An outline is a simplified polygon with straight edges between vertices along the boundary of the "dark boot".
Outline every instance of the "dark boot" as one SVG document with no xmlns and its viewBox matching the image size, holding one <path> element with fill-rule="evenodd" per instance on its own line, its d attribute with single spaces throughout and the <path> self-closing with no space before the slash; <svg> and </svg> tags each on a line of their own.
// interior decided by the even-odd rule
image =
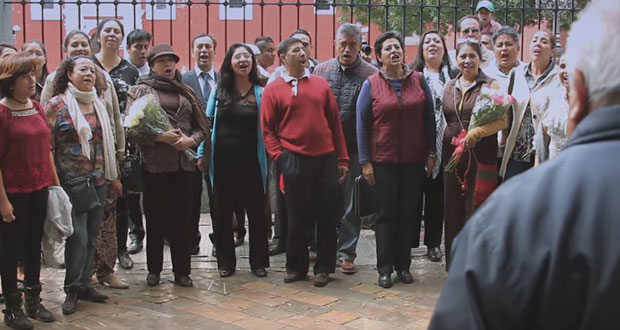
<svg viewBox="0 0 620 330">
<path fill-rule="evenodd" d="M 6 301 L 6 308 L 7 309 L 3 310 L 4 314 L 4 323 L 9 327 L 15 329 L 26 330 L 35 328 L 30 320 L 24 315 L 22 308 L 22 301 L 21 292 L 15 292 L 5 297 Z"/>
<path fill-rule="evenodd" d="M 44 322 L 51 322 L 55 321 L 54 315 L 50 312 L 41 304 L 40 293 L 42 289 L 40 285 L 36 285 L 36 286 L 24 288 L 25 296 L 25 309 L 27 317 L 33 318 L 39 321 Z"/>
</svg>

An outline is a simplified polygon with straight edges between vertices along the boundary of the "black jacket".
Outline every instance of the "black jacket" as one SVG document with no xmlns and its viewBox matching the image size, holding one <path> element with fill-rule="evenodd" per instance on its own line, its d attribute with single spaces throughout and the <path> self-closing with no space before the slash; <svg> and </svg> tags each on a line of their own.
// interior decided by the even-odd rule
<svg viewBox="0 0 620 330">
<path fill-rule="evenodd" d="M 349 67 L 344 68 L 339 63 L 337 58 L 333 58 L 320 64 L 315 67 L 313 74 L 319 75 L 326 78 L 338 103 L 341 122 L 349 155 L 358 153 L 357 145 L 356 124 L 356 103 L 363 83 L 369 76 L 378 71 L 377 69 L 363 60 L 358 56 L 357 61 Z"/>
<path fill-rule="evenodd" d="M 562 152 L 551 160 L 506 182 L 490 198 L 475 214 L 457 237 L 453 246 L 450 272 L 431 321 L 430 330 L 458 329 L 521 330 L 572 330 L 620 329 L 620 186 L 618 178 L 620 167 L 620 104 L 612 107 L 601 108 L 591 113 L 579 124 Z"/>
</svg>

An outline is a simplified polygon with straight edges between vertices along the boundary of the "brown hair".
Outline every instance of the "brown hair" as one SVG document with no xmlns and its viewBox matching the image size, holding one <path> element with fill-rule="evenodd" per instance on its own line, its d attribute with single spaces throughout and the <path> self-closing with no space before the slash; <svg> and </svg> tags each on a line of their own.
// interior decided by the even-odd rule
<svg viewBox="0 0 620 330">
<path fill-rule="evenodd" d="M 546 29 L 542 29 L 537 31 L 538 32 L 542 32 L 546 33 L 549 37 L 550 42 L 551 44 L 551 48 L 554 49 L 556 48 L 556 37 L 550 30 Z"/>
<path fill-rule="evenodd" d="M 18 53 L 9 55 L 4 58 L 0 59 L 0 93 L 7 97 L 13 97 L 13 89 L 16 81 L 21 75 L 32 73 L 35 69 L 35 64 L 29 53 L 23 52 L 18 52 Z"/>
</svg>

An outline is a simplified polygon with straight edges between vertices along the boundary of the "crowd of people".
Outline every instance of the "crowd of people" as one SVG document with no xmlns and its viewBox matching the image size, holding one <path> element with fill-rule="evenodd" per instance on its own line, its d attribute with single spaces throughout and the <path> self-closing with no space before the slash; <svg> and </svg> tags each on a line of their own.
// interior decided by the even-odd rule
<svg viewBox="0 0 620 330">
<path fill-rule="evenodd" d="M 175 284 L 191 288 L 191 255 L 199 253 L 202 180 L 206 183 L 213 225 L 211 236 L 220 277 L 234 276 L 236 269 L 235 247 L 244 243 L 246 214 L 248 222 L 251 272 L 258 277 L 268 276 L 269 256 L 286 252 L 286 284 L 306 278 L 313 258 L 314 286 L 326 286 L 337 267 L 345 274 L 356 273 L 355 259 L 362 221 L 355 207 L 354 186 L 363 180 L 372 187 L 377 254 L 378 286 L 391 288 L 393 271 L 402 283 L 412 283 L 411 247 L 418 247 L 422 223 L 429 259 L 437 263 L 443 258 L 440 247 L 445 226 L 446 269 L 453 263 L 454 240 L 471 216 L 499 184 L 557 155 L 565 143 L 568 117 L 568 81 L 565 61 L 556 64 L 555 35 L 546 29 L 535 33 L 529 44 L 529 64 L 518 60 L 521 36 L 514 29 L 493 20 L 495 9 L 491 1 L 479 1 L 475 15 L 464 16 L 457 24 L 457 48 L 449 52 L 441 32 L 429 29 L 422 35 L 414 62 L 407 64 L 403 37 L 396 31 L 383 32 L 374 43 L 375 62 L 362 51 L 362 32 L 356 24 L 341 24 L 334 37 L 335 58 L 320 63 L 313 58 L 312 39 L 306 30 L 297 30 L 276 45 L 271 37 L 259 37 L 254 44 L 234 43 L 227 49 L 219 71 L 212 65 L 218 47 L 215 35 L 197 34 L 190 44 L 195 67 L 182 75 L 177 68 L 180 57 L 168 43 L 151 46 L 151 35 L 142 29 L 126 33 L 120 20 L 103 19 L 92 37 L 81 31 L 69 31 L 63 43 L 66 59 L 51 73 L 47 70 L 45 45 L 35 40 L 24 43 L 20 51 L 9 45 L 0 45 L 0 204 L 2 241 L 1 287 L 6 301 L 5 324 L 20 330 L 34 327 L 28 317 L 47 323 L 55 320 L 40 302 L 41 241 L 44 251 L 54 251 L 56 243 L 43 232 L 48 204 L 53 202 L 50 187 L 62 186 L 72 200 L 72 234 L 65 238 L 63 260 L 45 257 L 45 262 L 66 268 L 63 315 L 76 312 L 79 299 L 102 303 L 108 298 L 94 289 L 91 278 L 116 289 L 130 287 L 114 274 L 116 260 L 126 270 L 134 266 L 130 255 L 141 251 L 146 235 L 147 285 L 156 287 L 161 279 L 164 245 L 169 243 Z M 480 94 L 491 88 L 515 97 L 507 113 L 489 123 L 468 129 Z M 123 124 L 125 115 L 147 97 L 154 102 L 172 127 L 157 134 Z M 129 183 L 125 169 L 127 159 L 137 159 L 143 189 Z M 463 155 L 452 171 L 445 171 L 462 130 Z M 277 206 L 272 239 L 270 182 L 275 182 Z M 23 269 L 24 301 L 17 285 L 17 268 Z M 120 46 L 126 37 L 127 58 L 121 57 Z M 270 73 L 277 57 L 282 64 Z"/>
</svg>

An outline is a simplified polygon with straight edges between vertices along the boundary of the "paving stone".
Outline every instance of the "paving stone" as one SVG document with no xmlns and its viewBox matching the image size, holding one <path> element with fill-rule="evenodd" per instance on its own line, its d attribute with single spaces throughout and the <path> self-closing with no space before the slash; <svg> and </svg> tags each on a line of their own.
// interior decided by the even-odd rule
<svg viewBox="0 0 620 330">
<path fill-rule="evenodd" d="M 254 282 L 250 282 L 242 284 L 241 286 L 247 289 L 254 290 L 265 291 L 269 291 L 274 288 L 276 287 L 276 285 L 268 282 L 262 281 L 252 281 Z"/>
<path fill-rule="evenodd" d="M 281 309 L 277 307 L 271 307 L 263 305 L 256 305 L 256 306 L 243 310 L 243 313 L 249 315 L 254 316 L 273 321 L 277 321 L 294 316 L 294 314 L 290 312 Z"/>
<path fill-rule="evenodd" d="M 296 288 L 276 285 L 278 286 L 276 286 L 267 290 L 267 292 L 281 297 L 289 297 L 296 294 L 300 292 L 301 290 Z"/>
<path fill-rule="evenodd" d="M 212 305 L 208 304 L 203 304 L 195 306 L 189 307 L 186 310 L 191 313 L 205 317 L 209 319 L 218 321 L 226 323 L 232 323 L 243 319 L 249 317 L 249 316 L 242 313 L 225 308 Z"/>
<path fill-rule="evenodd" d="M 359 316 L 355 314 L 341 311 L 337 310 L 333 310 L 323 314 L 322 314 L 316 317 L 316 319 L 332 322 L 332 323 L 343 324 L 350 322 L 353 320 L 357 319 Z"/>
<path fill-rule="evenodd" d="M 286 319 L 280 321 L 280 323 L 286 324 L 294 327 L 306 330 L 343 330 L 345 329 L 350 330 L 350 328 L 345 326 L 334 323 L 329 322 L 320 320 L 304 316 L 296 316 Z"/>
<path fill-rule="evenodd" d="M 373 295 L 379 292 L 386 291 L 386 289 L 382 288 L 377 285 L 367 283 L 363 283 L 349 288 L 349 290 L 365 294 Z"/>
<path fill-rule="evenodd" d="M 388 330 L 397 328 L 393 325 L 388 323 L 369 319 L 365 318 L 359 318 L 355 320 L 346 324 L 348 326 L 356 329 L 365 330 Z"/>
<path fill-rule="evenodd" d="M 256 291 L 247 289 L 244 289 L 231 293 L 231 297 L 234 297 L 247 300 L 261 304 L 273 307 L 284 303 L 289 300 L 286 298 L 280 297 L 261 291 Z"/>
<path fill-rule="evenodd" d="M 258 305 L 255 303 L 247 300 L 234 298 L 229 300 L 218 305 L 217 306 L 226 308 L 237 311 L 241 311 L 252 307 Z"/>
<path fill-rule="evenodd" d="M 310 304 L 318 306 L 323 306 L 334 302 L 339 300 L 339 298 L 331 296 L 313 293 L 311 292 L 303 292 L 303 291 L 289 297 L 292 298 L 291 299 Z"/>
<path fill-rule="evenodd" d="M 117 275 L 131 285 L 129 289 L 123 290 L 96 285 L 96 289 L 110 296 L 106 304 L 97 304 L 81 301 L 77 312 L 68 316 L 62 315 L 60 306 L 66 297 L 63 291 L 64 270 L 43 267 L 41 275 L 43 304 L 54 313 L 58 321 L 48 324 L 35 322 L 37 329 L 52 330 L 97 329 L 132 330 L 201 330 L 270 329 L 285 330 L 304 329 L 337 330 L 366 329 L 426 329 L 446 277 L 445 264 L 430 262 L 425 256 L 426 248 L 413 249 L 411 271 L 416 281 L 412 284 L 402 284 L 394 276 L 394 287 L 388 290 L 378 287 L 373 231 L 364 230 L 358 243 L 357 274 L 347 275 L 337 272 L 331 276 L 332 282 L 324 289 L 313 286 L 313 275 L 309 274 L 308 279 L 289 284 L 283 283 L 285 260 L 284 253 L 270 258 L 271 266 L 268 278 L 258 279 L 251 273 L 248 260 L 248 243 L 235 250 L 238 256 L 237 271 L 234 276 L 223 279 L 219 277 L 215 258 L 208 256 L 192 257 L 194 288 L 185 288 L 174 285 L 169 252 L 164 252 L 164 268 L 160 285 L 148 288 L 145 281 L 146 274 L 145 251 L 132 256 L 135 263 L 132 270 L 117 269 Z M 205 238 L 211 231 L 209 218 L 202 217 L 200 229 Z M 201 253 L 211 252 L 210 241 L 202 240 Z"/>
<path fill-rule="evenodd" d="M 418 320 L 408 325 L 407 328 L 414 330 L 427 330 L 430 322 L 426 319 L 422 320 Z"/>
<path fill-rule="evenodd" d="M 281 329 L 287 325 L 280 323 L 256 317 L 249 317 L 242 320 L 233 323 L 233 324 L 245 329 L 252 330 L 274 330 Z"/>
</svg>

